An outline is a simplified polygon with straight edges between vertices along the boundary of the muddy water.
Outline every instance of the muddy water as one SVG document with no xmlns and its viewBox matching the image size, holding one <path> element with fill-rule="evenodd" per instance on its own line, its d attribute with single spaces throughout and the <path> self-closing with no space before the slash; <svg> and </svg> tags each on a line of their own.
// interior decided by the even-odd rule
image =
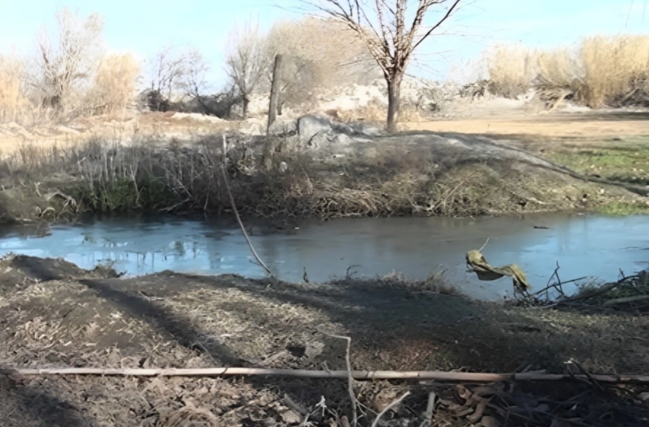
<svg viewBox="0 0 649 427">
<path fill-rule="evenodd" d="M 462 291 L 476 298 L 494 300 L 513 293 L 509 279 L 480 283 L 465 267 L 464 257 L 467 250 L 480 248 L 489 237 L 489 242 L 483 252 L 493 266 L 516 263 L 526 271 L 530 282 L 537 289 L 543 288 L 558 263 L 563 281 L 584 276 L 597 280 L 615 280 L 621 268 L 627 274 L 649 267 L 649 217 L 631 217 L 621 218 L 573 215 L 538 215 L 524 217 L 465 219 L 432 218 L 354 219 L 336 220 L 324 223 L 308 222 L 282 229 L 266 224 L 249 225 L 252 241 L 261 257 L 278 276 L 287 281 L 301 281 L 305 267 L 312 282 L 325 281 L 335 276 L 344 276 L 348 268 L 358 276 L 372 276 L 400 272 L 411 278 L 422 278 L 445 269 L 445 277 Z M 112 263 L 116 269 L 130 275 L 141 275 L 165 270 L 201 274 L 237 273 L 248 277 L 262 277 L 264 272 L 254 263 L 242 235 L 235 222 L 226 220 L 213 221 L 167 218 L 145 219 L 122 219 L 87 220 L 77 225 L 37 228 L 24 226 L 0 229 L 0 253 L 12 252 L 42 257 L 62 257 L 85 268 L 91 268 L 100 263 Z"/>
</svg>

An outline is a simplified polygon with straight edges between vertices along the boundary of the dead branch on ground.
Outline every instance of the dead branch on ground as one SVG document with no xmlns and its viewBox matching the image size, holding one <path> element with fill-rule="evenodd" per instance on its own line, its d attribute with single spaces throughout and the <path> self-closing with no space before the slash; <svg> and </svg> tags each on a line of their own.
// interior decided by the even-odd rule
<svg viewBox="0 0 649 427">
<path fill-rule="evenodd" d="M 357 426 L 358 418 L 357 410 L 358 402 L 355 395 L 354 390 L 354 380 L 352 367 L 351 362 L 351 338 L 346 336 L 342 336 L 328 333 L 323 331 L 319 331 L 324 334 L 333 338 L 341 339 L 347 341 L 346 352 L 346 361 L 348 385 L 348 391 L 349 395 L 352 405 L 352 415 L 353 413 L 352 425 Z"/>
<path fill-rule="evenodd" d="M 265 376 L 322 379 L 347 379 L 351 376 L 355 380 L 430 380 L 456 382 L 477 382 L 481 383 L 507 381 L 562 381 L 571 380 L 590 381 L 594 380 L 601 383 L 618 384 L 649 384 L 649 375 L 597 374 L 584 375 L 548 374 L 535 372 L 527 373 L 490 373 L 468 372 L 428 371 L 350 371 L 344 370 L 332 371 L 256 368 L 226 367 L 216 367 L 214 368 L 189 368 L 185 369 L 169 368 L 40 368 L 0 368 L 0 374 L 22 376 L 55 375 L 89 375 L 112 376 L 135 376 L 142 377 L 161 376 L 174 377 L 181 376 L 185 377 L 228 376 Z"/>
</svg>

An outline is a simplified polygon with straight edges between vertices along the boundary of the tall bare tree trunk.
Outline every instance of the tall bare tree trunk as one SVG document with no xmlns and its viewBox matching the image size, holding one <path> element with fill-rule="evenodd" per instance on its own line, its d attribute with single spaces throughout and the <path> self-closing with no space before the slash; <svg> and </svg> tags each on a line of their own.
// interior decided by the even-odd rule
<svg viewBox="0 0 649 427">
<path fill-rule="evenodd" d="M 396 132 L 396 127 L 398 119 L 400 107 L 400 88 L 403 77 L 403 72 L 399 71 L 393 75 L 387 78 L 386 77 L 388 88 L 388 103 L 387 126 L 387 131 L 391 133 Z"/>
<path fill-rule="evenodd" d="M 248 107 L 250 101 L 248 97 L 244 95 L 243 98 L 242 102 L 243 104 L 243 119 L 247 119 Z"/>
<path fill-rule="evenodd" d="M 278 54 L 275 59 L 271 89 L 270 101 L 268 117 L 267 134 L 272 124 L 276 119 L 279 96 L 280 88 L 281 73 L 282 55 Z"/>
</svg>

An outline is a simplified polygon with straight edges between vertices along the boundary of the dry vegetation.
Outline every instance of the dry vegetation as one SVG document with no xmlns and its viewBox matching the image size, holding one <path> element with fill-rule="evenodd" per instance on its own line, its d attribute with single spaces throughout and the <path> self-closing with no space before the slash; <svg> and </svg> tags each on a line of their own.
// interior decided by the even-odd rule
<svg viewBox="0 0 649 427">
<path fill-rule="evenodd" d="M 649 101 L 648 85 L 649 79 L 649 35 L 624 36 L 596 36 L 584 38 L 576 48 L 560 48 L 543 51 L 529 49 L 523 46 L 501 45 L 487 52 L 484 57 L 485 66 L 489 76 L 489 90 L 496 95 L 513 98 L 533 88 L 543 91 L 563 91 L 563 96 L 583 105 L 594 108 L 624 105 L 630 102 L 645 104 Z"/>
<path fill-rule="evenodd" d="M 0 123 L 9 122 L 13 122 L 21 119 L 29 103 L 24 94 L 22 84 L 21 77 L 24 73 L 24 66 L 21 61 L 14 57 L 0 55 Z"/>
<path fill-rule="evenodd" d="M 54 121 L 59 122 L 82 116 L 123 113 L 134 99 L 136 80 L 139 74 L 139 65 L 130 54 L 120 55 L 106 55 L 101 42 L 104 21 L 96 14 L 83 19 L 66 8 L 57 13 L 57 30 L 55 35 L 43 28 L 37 36 L 37 51 L 31 56 L 0 56 L 0 123 L 13 122 L 28 126 Z"/>
<path fill-rule="evenodd" d="M 94 77 L 92 87 L 89 91 L 87 104 L 91 110 L 91 114 L 101 114 L 111 116 L 116 114 L 125 112 L 131 101 L 136 88 L 136 81 L 140 72 L 140 64 L 129 54 L 122 55 L 108 55 L 103 58 L 99 65 L 96 73 Z"/>
<path fill-rule="evenodd" d="M 281 102 L 290 108 L 308 110 L 316 107 L 317 95 L 324 92 L 335 92 L 355 84 L 368 84 L 374 79 L 380 76 L 378 67 L 363 45 L 351 30 L 342 23 L 331 20 L 323 20 L 312 18 L 306 18 L 297 25 L 293 22 L 281 22 L 274 25 L 267 37 L 268 54 L 271 59 L 277 54 L 284 54 L 285 60 L 281 83 L 282 89 Z M 270 79 L 265 82 L 264 90 L 268 91 L 270 87 Z"/>
<path fill-rule="evenodd" d="M 640 211 L 647 208 L 644 197 L 646 190 L 632 181 L 615 182 L 583 176 L 537 157 L 481 138 L 455 135 L 451 138 L 425 134 L 349 141 L 339 145 L 308 149 L 300 146 L 299 137 L 270 138 L 228 136 L 227 153 L 224 160 L 222 138 L 218 136 L 199 137 L 181 143 L 156 144 L 144 137 L 127 145 L 101 138 L 64 147 L 25 144 L 1 163 L 0 169 L 7 172 L 0 182 L 6 191 L 0 192 L 3 220 L 72 218 L 81 212 L 119 212 L 134 211 L 188 213 L 197 211 L 219 214 L 230 207 L 221 169 L 225 159 L 230 183 L 238 208 L 247 215 L 282 218 L 290 217 L 315 218 L 390 216 L 456 216 L 570 210 L 601 210 L 616 202 Z M 268 147 L 279 147 L 276 153 Z"/>
</svg>

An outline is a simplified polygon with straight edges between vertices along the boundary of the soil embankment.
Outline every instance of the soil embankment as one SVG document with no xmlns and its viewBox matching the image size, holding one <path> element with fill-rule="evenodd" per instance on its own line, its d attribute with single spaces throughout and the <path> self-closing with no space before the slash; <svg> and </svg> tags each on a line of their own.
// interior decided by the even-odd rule
<svg viewBox="0 0 649 427">
<path fill-rule="evenodd" d="M 649 317 L 612 310 L 535 310 L 471 301 L 460 296 L 438 293 L 436 283 L 408 284 L 397 280 L 347 281 L 318 286 L 289 284 L 231 276 L 204 277 L 165 273 L 130 279 L 118 279 L 108 270 L 83 271 L 66 262 L 18 256 L 1 260 L 0 297 L 0 363 L 2 367 L 41 368 L 45 367 L 182 368 L 222 366 L 328 370 L 345 370 L 345 342 L 325 333 L 351 336 L 351 361 L 356 370 L 451 370 L 497 372 L 532 371 L 565 372 L 565 362 L 573 358 L 591 373 L 643 374 L 649 371 L 649 343 L 643 337 L 649 329 Z M 267 378 L 146 378 L 78 376 L 58 377 L 0 377 L 0 415 L 5 426 L 65 426 L 298 425 L 307 418 L 316 425 L 327 425 L 351 414 L 346 381 Z M 584 425 L 646 425 L 649 410 L 638 401 L 642 389 L 598 390 L 597 385 L 514 384 L 503 396 L 528 402 L 525 418 L 570 418 Z M 448 405 L 457 389 L 453 385 L 376 381 L 356 383 L 355 392 L 362 407 L 360 425 L 368 425 L 385 406 L 408 389 L 413 393 L 385 419 L 394 419 L 390 425 L 420 425 L 430 390 L 434 390 L 447 401 L 439 406 L 436 421 L 453 426 L 466 425 L 467 419 Z M 503 421 L 502 404 L 496 399 L 483 415 Z M 547 416 L 536 410 L 555 401 L 572 403 Z M 525 425 L 524 419 L 513 417 L 509 425 Z"/>
</svg>

